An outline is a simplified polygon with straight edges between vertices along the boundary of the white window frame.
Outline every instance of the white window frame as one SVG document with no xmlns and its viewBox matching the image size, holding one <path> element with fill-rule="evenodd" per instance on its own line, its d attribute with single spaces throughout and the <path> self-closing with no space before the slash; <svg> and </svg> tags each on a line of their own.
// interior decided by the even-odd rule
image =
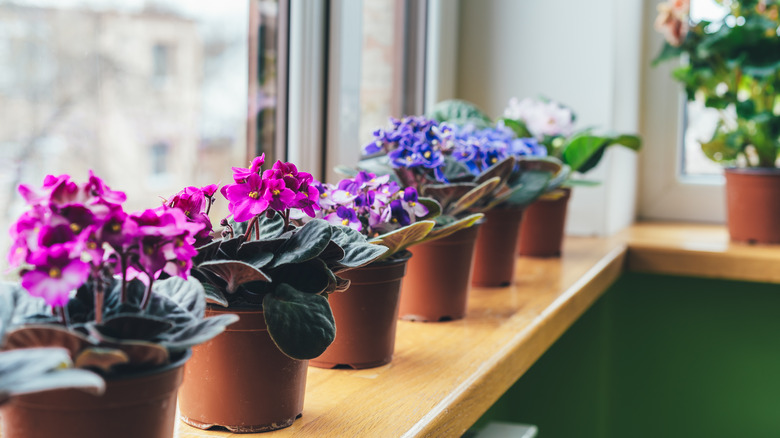
<svg viewBox="0 0 780 438">
<path fill-rule="evenodd" d="M 667 62 L 656 67 L 649 67 L 663 42 L 663 37 L 653 29 L 652 22 L 657 14 L 656 7 L 662 0 L 653 0 L 645 3 L 645 31 L 643 49 L 643 65 L 647 66 L 642 82 L 641 119 L 640 128 L 643 139 L 640 164 L 640 185 L 639 218 L 643 220 L 668 220 L 725 223 L 725 198 L 723 186 L 723 178 L 686 176 L 682 174 L 682 143 L 685 99 L 680 85 L 672 79 L 671 72 L 675 66 L 675 62 Z"/>
</svg>

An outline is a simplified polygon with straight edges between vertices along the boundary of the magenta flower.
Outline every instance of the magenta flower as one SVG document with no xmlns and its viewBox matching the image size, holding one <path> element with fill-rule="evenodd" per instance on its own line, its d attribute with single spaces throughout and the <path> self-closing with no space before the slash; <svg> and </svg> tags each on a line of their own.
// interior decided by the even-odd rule
<svg viewBox="0 0 780 438">
<path fill-rule="evenodd" d="M 261 156 L 254 158 L 250 164 L 249 168 L 232 167 L 233 175 L 235 183 L 239 184 L 244 183 L 251 174 L 260 174 L 261 167 L 264 163 L 265 158 L 265 154 L 262 154 Z M 224 185 L 223 190 L 225 190 Z M 225 194 L 223 191 L 223 195 Z"/>
<path fill-rule="evenodd" d="M 89 195 L 98 198 L 103 201 L 112 204 L 121 204 L 125 202 L 127 197 L 125 193 L 120 191 L 115 191 L 106 185 L 103 180 L 95 175 L 91 169 L 89 172 L 89 180 L 85 188 L 88 190 Z"/>
<path fill-rule="evenodd" d="M 22 275 L 21 284 L 32 296 L 41 297 L 50 305 L 54 307 L 61 307 L 67 304 L 71 293 L 87 281 L 90 273 L 89 265 L 77 259 L 70 259 L 68 247 L 61 245 L 56 245 L 51 248 L 36 252 L 31 258 L 30 262 L 34 264 L 35 268 L 26 272 Z"/>
<path fill-rule="evenodd" d="M 272 210 L 281 211 L 291 208 L 296 199 L 296 195 L 295 192 L 287 187 L 285 181 L 282 179 L 269 179 L 265 181 L 266 183 L 266 189 L 262 197 L 268 201 L 268 205 Z"/>
<path fill-rule="evenodd" d="M 237 222 L 243 222 L 251 219 L 255 216 L 264 212 L 270 204 L 269 200 L 264 197 L 266 190 L 266 181 L 258 174 L 249 174 L 244 183 L 238 183 L 224 186 L 224 195 L 229 202 L 228 208 Z"/>
</svg>

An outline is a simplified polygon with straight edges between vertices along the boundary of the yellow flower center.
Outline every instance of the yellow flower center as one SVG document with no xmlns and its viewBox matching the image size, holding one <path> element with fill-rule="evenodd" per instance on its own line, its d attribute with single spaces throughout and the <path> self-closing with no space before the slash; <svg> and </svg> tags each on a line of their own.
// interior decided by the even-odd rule
<svg viewBox="0 0 780 438">
<path fill-rule="evenodd" d="M 94 242 L 91 241 L 87 243 L 87 248 L 91 250 L 93 250 L 97 248 L 97 244 Z"/>
<path fill-rule="evenodd" d="M 325 192 L 321 194 L 320 193 L 320 197 L 324 199 L 325 198 L 327 198 L 328 194 L 329 193 Z"/>
<path fill-rule="evenodd" d="M 51 267 L 48 273 L 51 278 L 60 278 L 62 274 L 62 272 L 60 268 L 56 267 Z"/>
<path fill-rule="evenodd" d="M 396 223 L 399 221 L 395 218 L 392 218 L 391 221 L 392 223 Z"/>
<path fill-rule="evenodd" d="M 342 225 L 347 226 L 349 224 L 349 220 L 347 219 L 343 219 L 342 221 Z"/>
<path fill-rule="evenodd" d="M 248 195 L 250 198 L 255 199 L 255 200 L 259 198 L 259 192 L 255 191 L 251 191 L 253 192 L 249 192 Z"/>
<path fill-rule="evenodd" d="M 407 156 L 406 159 L 406 161 L 410 162 L 412 161 L 412 157 L 411 156 Z"/>
<path fill-rule="evenodd" d="M 121 229 L 121 225 L 118 223 L 113 223 L 111 226 L 112 233 L 113 232 L 119 232 Z"/>
<path fill-rule="evenodd" d="M 426 159 L 427 159 L 431 157 L 431 155 L 430 151 L 427 151 L 423 154 Z"/>
<path fill-rule="evenodd" d="M 497 157 L 496 159 L 495 157 L 491 159 L 491 163 L 496 163 L 497 161 Z"/>
<path fill-rule="evenodd" d="M 154 248 L 150 246 L 146 247 L 143 250 L 145 254 L 150 256 L 154 254 Z"/>
<path fill-rule="evenodd" d="M 79 233 L 81 231 L 81 227 L 79 225 L 75 223 L 71 223 L 70 225 L 70 229 L 75 233 Z"/>
<path fill-rule="evenodd" d="M 175 247 L 182 247 L 184 244 L 184 240 L 180 237 L 179 237 L 175 239 L 174 243 Z"/>
<path fill-rule="evenodd" d="M 416 202 L 412 201 L 413 202 L 409 202 L 409 205 L 412 207 L 416 206 Z"/>
<path fill-rule="evenodd" d="M 280 194 L 280 190 L 273 190 L 272 192 L 274 196 L 278 196 Z"/>
</svg>

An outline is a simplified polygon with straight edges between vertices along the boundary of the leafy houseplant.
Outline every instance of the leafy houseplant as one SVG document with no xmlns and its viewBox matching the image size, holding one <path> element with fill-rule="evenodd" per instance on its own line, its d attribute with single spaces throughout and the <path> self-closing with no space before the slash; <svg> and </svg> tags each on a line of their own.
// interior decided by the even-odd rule
<svg viewBox="0 0 780 438">
<path fill-rule="evenodd" d="M 733 0 L 723 5 L 724 15 L 719 20 L 690 22 L 688 0 L 677 0 L 659 4 L 659 15 L 655 24 L 666 40 L 654 63 L 683 58 L 683 64 L 674 70 L 673 77 L 683 85 L 688 101 L 702 101 L 704 106 L 718 110 L 721 115 L 711 139 L 701 142 L 702 150 L 707 157 L 725 166 L 729 232 L 733 240 L 780 243 L 780 230 L 775 226 L 780 217 L 780 206 L 776 201 L 780 195 L 780 173 L 776 170 L 780 138 L 780 44 L 778 12 L 780 5 L 776 0 Z"/>
<path fill-rule="evenodd" d="M 319 186 L 321 208 L 315 216 L 331 223 L 347 226 L 365 235 L 369 242 L 387 247 L 388 251 L 378 260 L 366 266 L 346 273 L 351 285 L 345 293 L 334 295 L 330 298 L 339 331 L 335 341 L 322 355 L 310 363 L 315 366 L 329 368 L 344 365 L 357 369 L 376 367 L 392 361 L 401 282 L 411 253 L 405 249 L 419 242 L 433 229 L 435 222 L 430 219 L 438 215 L 440 208 L 435 201 L 418 197 L 417 191 L 413 186 L 403 189 L 387 175 L 378 176 L 361 170 L 355 177 L 342 179 L 337 185 L 323 184 Z"/>
<path fill-rule="evenodd" d="M 128 394 L 114 389 L 131 382 L 141 388 L 149 379 L 157 387 L 161 379 L 169 381 L 167 393 L 159 394 L 160 401 L 174 405 L 177 383 L 190 348 L 215 336 L 237 318 L 229 315 L 204 320 L 205 294 L 200 282 L 188 277 L 196 235 L 203 226 L 188 223 L 183 212 L 165 207 L 128 214 L 123 209 L 124 193 L 112 190 L 98 177 L 90 173 L 89 182 L 77 184 L 67 175 L 47 176 L 42 187 L 20 186 L 19 191 L 30 207 L 11 228 L 12 245 L 9 257 L 12 266 L 21 267 L 21 282 L 4 284 L 0 295 L 8 307 L 4 307 L 2 325 L 9 327 L 2 344 L 5 350 L 33 347 L 60 347 L 66 350 L 75 366 L 96 371 L 107 379 L 106 394 L 99 398 L 81 399 L 82 394 L 67 392 L 54 396 L 47 393 L 24 397 L 37 397 L 35 404 L 53 404 L 45 410 L 63 413 L 55 401 L 71 405 L 76 400 L 85 409 L 68 413 L 69 423 L 60 423 L 56 417 L 47 422 L 53 434 L 66 433 L 75 436 L 104 436 L 110 433 L 133 433 L 147 436 L 172 434 L 173 410 L 150 405 L 143 423 L 110 406 L 119 397 L 123 403 L 141 403 L 145 400 L 123 400 Z M 5 424 L 9 427 L 27 427 L 42 413 L 11 402 L 2 418 L 15 418 Z M 136 374 L 142 377 L 126 380 Z"/>
<path fill-rule="evenodd" d="M 232 218 L 223 222 L 222 237 L 198 248 L 193 274 L 205 286 L 211 313 L 236 312 L 241 315 L 240 332 L 225 335 L 195 350 L 187 371 L 192 380 L 185 380 L 180 395 L 181 416 L 187 423 L 204 428 L 219 425 L 235 431 L 260 431 L 289 426 L 301 414 L 306 371 L 306 360 L 320 355 L 334 339 L 336 330 L 327 295 L 347 288 L 350 282 L 340 276 L 343 272 L 370 263 L 385 253 L 388 248 L 369 243 L 363 235 L 347 226 L 331 224 L 322 219 L 312 219 L 298 227 L 291 218 L 303 215 L 313 217 L 319 208 L 320 194 L 316 187 L 320 184 L 308 173 L 300 172 L 292 163 L 276 162 L 271 169 L 261 170 L 264 160 L 262 156 L 254 159 L 249 168 L 234 168 L 234 182 L 221 188 L 221 192 L 228 201 Z M 191 187 L 172 197 L 168 204 L 188 212 L 192 219 L 203 216 L 211 202 L 197 202 L 203 198 Z M 231 403 L 209 396 L 214 392 L 230 393 Z M 285 387 L 297 400 L 279 401 Z M 188 192 L 195 192 L 195 202 L 183 201 Z M 275 361 L 279 367 L 266 368 L 264 373 L 257 371 Z M 246 368 L 239 369 L 237 363 L 246 363 Z M 274 397 L 264 402 L 259 397 Z M 279 413 L 280 405 L 288 411 Z"/>
</svg>

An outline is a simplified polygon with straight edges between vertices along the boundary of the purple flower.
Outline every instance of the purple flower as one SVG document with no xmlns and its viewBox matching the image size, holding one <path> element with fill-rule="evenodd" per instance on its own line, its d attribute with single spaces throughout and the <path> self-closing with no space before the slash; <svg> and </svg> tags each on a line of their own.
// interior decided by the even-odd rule
<svg viewBox="0 0 780 438">
<path fill-rule="evenodd" d="M 403 196 L 403 206 L 405 210 L 409 213 L 410 217 L 423 217 L 428 214 L 429 210 L 422 204 L 418 202 L 418 194 L 416 189 L 412 187 L 408 187 L 404 189 Z"/>
<path fill-rule="evenodd" d="M 520 138 L 512 141 L 509 149 L 510 153 L 516 156 L 533 156 L 542 157 L 547 156 L 547 150 L 545 146 L 541 144 L 534 138 Z"/>
<path fill-rule="evenodd" d="M 409 214 L 403 207 L 401 200 L 396 199 L 390 203 L 391 217 L 391 222 L 398 224 L 401 226 L 405 226 L 411 224 L 411 218 Z"/>
<path fill-rule="evenodd" d="M 92 197 L 98 198 L 102 201 L 112 204 L 123 204 L 126 200 L 126 193 L 119 191 L 115 191 L 106 185 L 103 180 L 95 175 L 91 169 L 89 172 L 89 180 L 85 188 Z"/>
<path fill-rule="evenodd" d="M 54 245 L 53 247 L 36 252 L 29 261 L 36 267 L 22 274 L 21 285 L 33 296 L 42 298 L 50 305 L 54 307 L 61 307 L 67 304 L 70 297 L 70 293 L 86 282 L 90 273 L 89 265 L 77 259 L 70 258 L 68 248 L 64 245 Z"/>
<path fill-rule="evenodd" d="M 263 195 L 263 198 L 268 201 L 268 205 L 272 210 L 281 211 L 290 208 L 296 199 L 295 192 L 287 187 L 285 179 L 269 179 L 265 181 L 266 183 L 266 189 Z"/>
<path fill-rule="evenodd" d="M 324 217 L 324 219 L 330 223 L 347 226 L 361 232 L 362 225 L 356 213 L 353 209 L 343 206 L 339 206 L 336 211 Z"/>
</svg>

